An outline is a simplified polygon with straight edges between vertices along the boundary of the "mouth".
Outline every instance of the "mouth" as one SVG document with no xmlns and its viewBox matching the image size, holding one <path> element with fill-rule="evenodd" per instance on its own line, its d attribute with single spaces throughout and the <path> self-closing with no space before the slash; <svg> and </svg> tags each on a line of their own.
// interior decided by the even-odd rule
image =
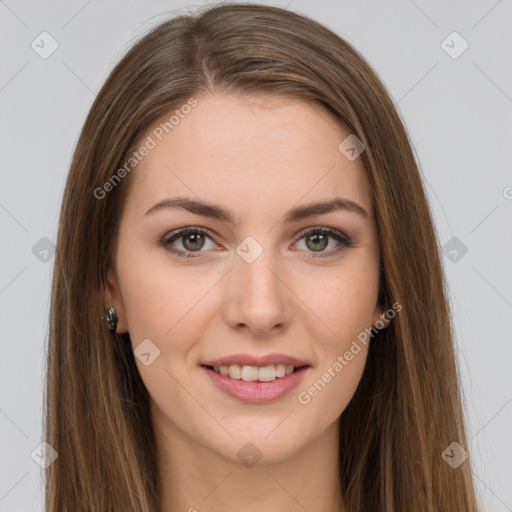
<svg viewBox="0 0 512 512">
<path fill-rule="evenodd" d="M 266 362 L 264 367 L 260 361 L 260 366 L 239 364 L 204 364 L 200 365 L 216 388 L 231 398 L 245 403 L 258 404 L 271 403 L 289 394 L 301 382 L 311 366 L 295 360 L 296 365 L 280 363 L 274 364 Z M 223 363 L 230 362 L 224 360 Z"/>
<path fill-rule="evenodd" d="M 274 364 L 263 366 L 257 366 L 233 364 L 231 365 L 221 365 L 217 366 L 207 365 L 200 365 L 205 368 L 216 373 L 234 380 L 240 380 L 246 382 L 272 382 L 283 378 L 309 365 L 304 365 L 298 366 L 283 364 Z"/>
</svg>

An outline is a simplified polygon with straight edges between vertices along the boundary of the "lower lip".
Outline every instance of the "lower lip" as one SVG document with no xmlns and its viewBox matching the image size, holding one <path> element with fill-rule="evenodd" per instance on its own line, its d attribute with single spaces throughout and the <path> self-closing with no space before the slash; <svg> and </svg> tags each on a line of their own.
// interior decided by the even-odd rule
<svg viewBox="0 0 512 512">
<path fill-rule="evenodd" d="M 303 378 L 305 373 L 310 367 L 306 366 L 302 367 L 295 371 L 282 377 L 270 382 L 266 382 L 252 381 L 248 382 L 241 380 L 233 379 L 216 372 L 204 366 L 202 366 L 215 385 L 222 391 L 231 397 L 244 402 L 253 403 L 267 403 L 277 400 L 285 395 L 298 385 Z"/>
</svg>

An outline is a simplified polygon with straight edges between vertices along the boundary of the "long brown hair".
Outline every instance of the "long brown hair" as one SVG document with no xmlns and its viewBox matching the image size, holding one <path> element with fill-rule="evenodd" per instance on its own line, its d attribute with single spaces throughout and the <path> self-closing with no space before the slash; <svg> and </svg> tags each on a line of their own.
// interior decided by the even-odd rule
<svg viewBox="0 0 512 512">
<path fill-rule="evenodd" d="M 46 511 L 156 511 L 159 494 L 154 440 L 149 413 L 149 396 L 137 370 L 128 337 L 125 344 L 115 342 L 100 316 L 105 315 L 104 293 L 108 268 L 113 268 L 119 217 L 131 176 L 113 184 L 105 198 L 94 192 L 107 183 L 154 120 L 194 97 L 217 91 L 238 95 L 275 94 L 315 101 L 367 147 L 361 156 L 373 197 L 381 254 L 381 299 L 385 309 L 397 302 L 404 307 L 387 328 L 371 341 L 366 368 L 355 395 L 341 417 L 340 444 L 341 487 L 348 512 L 444 511 L 469 512 L 477 509 L 469 458 L 456 469 L 443 460 L 442 453 L 453 441 L 467 448 L 459 380 L 455 360 L 450 315 L 439 248 L 417 164 L 404 127 L 386 89 L 361 55 L 344 40 L 314 20 L 281 8 L 250 4 L 223 4 L 161 22 L 133 46 L 112 71 L 91 107 L 77 143 L 62 202 L 52 289 L 44 423 L 46 440 L 58 453 L 58 459 L 46 469 Z"/>
</svg>

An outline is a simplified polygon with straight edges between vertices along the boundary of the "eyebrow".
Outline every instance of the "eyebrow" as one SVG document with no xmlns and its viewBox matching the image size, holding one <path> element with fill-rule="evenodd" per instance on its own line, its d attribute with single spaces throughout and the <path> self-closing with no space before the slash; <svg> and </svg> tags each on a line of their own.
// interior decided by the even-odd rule
<svg viewBox="0 0 512 512">
<path fill-rule="evenodd" d="M 231 211 L 220 206 L 186 197 L 175 197 L 165 199 L 157 203 L 148 210 L 145 215 L 150 215 L 163 210 L 183 209 L 195 214 L 215 219 L 228 223 L 234 223 L 234 216 Z M 335 198 L 328 201 L 313 203 L 303 206 L 299 206 L 291 209 L 284 217 L 284 221 L 288 223 L 296 222 L 309 217 L 341 210 L 357 214 L 365 218 L 370 217 L 365 209 L 357 203 L 348 199 L 342 198 Z"/>
</svg>

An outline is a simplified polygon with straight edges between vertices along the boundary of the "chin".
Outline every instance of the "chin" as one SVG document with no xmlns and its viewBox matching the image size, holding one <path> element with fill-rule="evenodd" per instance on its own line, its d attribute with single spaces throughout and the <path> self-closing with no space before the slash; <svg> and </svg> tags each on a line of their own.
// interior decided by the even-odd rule
<svg viewBox="0 0 512 512">
<path fill-rule="evenodd" d="M 220 443 L 213 442 L 209 437 L 209 447 L 211 451 L 232 462 L 250 467 L 255 464 L 261 467 L 281 463 L 291 459 L 303 450 L 308 441 L 304 436 L 304 425 L 300 429 L 302 433 L 296 432 L 290 432 L 290 425 L 278 427 L 279 422 L 272 421 L 273 426 L 269 430 L 267 420 L 260 425 L 253 417 L 252 428 L 243 428 L 239 430 L 229 429 L 234 438 L 224 439 Z"/>
</svg>

